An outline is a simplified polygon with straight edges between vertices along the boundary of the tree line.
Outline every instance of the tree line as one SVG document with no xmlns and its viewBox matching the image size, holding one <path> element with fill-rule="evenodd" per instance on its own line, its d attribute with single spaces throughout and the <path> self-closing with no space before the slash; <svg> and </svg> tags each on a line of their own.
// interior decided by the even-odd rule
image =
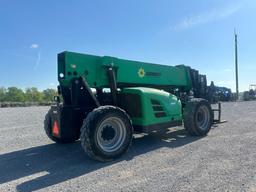
<svg viewBox="0 0 256 192">
<path fill-rule="evenodd" d="M 40 91 L 35 87 L 26 88 L 25 90 L 15 87 L 10 87 L 6 88 L 4 87 L 0 87 L 0 102 L 39 102 L 37 103 L 44 102 L 52 102 L 53 100 L 53 96 L 57 95 L 57 91 L 54 89 L 46 89 L 42 91 Z"/>
</svg>

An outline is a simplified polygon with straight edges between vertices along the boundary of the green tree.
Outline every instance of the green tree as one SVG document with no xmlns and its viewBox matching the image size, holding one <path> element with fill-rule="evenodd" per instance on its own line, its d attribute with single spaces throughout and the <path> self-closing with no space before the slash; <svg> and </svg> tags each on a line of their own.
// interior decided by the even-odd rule
<svg viewBox="0 0 256 192">
<path fill-rule="evenodd" d="M 6 94 L 5 101 L 12 102 L 24 102 L 25 100 L 25 95 L 22 89 L 20 89 L 16 87 L 9 87 L 7 90 Z"/>
<path fill-rule="evenodd" d="M 43 94 L 40 92 L 39 92 L 37 88 L 33 87 L 29 88 L 27 88 L 25 92 L 26 101 L 31 102 L 41 102 L 43 99 Z"/>
<path fill-rule="evenodd" d="M 47 89 L 43 91 L 43 99 L 45 102 L 49 102 L 53 101 L 53 97 L 57 95 L 57 91 L 54 89 Z"/>
<path fill-rule="evenodd" d="M 0 102 L 4 102 L 6 98 L 6 88 L 2 87 L 0 87 Z"/>
</svg>

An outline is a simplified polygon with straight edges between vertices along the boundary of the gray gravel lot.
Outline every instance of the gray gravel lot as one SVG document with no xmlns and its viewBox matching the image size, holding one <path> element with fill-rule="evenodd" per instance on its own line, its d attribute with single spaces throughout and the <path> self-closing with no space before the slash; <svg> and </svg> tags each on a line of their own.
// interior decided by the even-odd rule
<svg viewBox="0 0 256 192">
<path fill-rule="evenodd" d="M 43 129 L 43 119 L 49 107 L 5 108 L 0 108 L 0 191 L 19 191 L 23 192 L 32 191 L 146 191 L 256 191 L 256 102 L 241 102 L 237 103 L 223 103 L 223 117 L 228 123 L 218 125 L 211 130 L 207 137 L 191 137 L 186 135 L 183 129 L 179 128 L 171 129 L 166 133 L 149 136 L 143 136 L 137 135 L 129 152 L 122 158 L 114 162 L 106 163 L 101 163 L 91 160 L 82 150 L 79 141 L 73 144 L 60 145 L 52 143 L 45 135 Z"/>
</svg>

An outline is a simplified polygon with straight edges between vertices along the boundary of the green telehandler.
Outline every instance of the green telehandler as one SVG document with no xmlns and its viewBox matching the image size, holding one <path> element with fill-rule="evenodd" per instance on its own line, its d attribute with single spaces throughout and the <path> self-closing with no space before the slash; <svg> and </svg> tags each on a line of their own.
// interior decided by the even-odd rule
<svg viewBox="0 0 256 192">
<path fill-rule="evenodd" d="M 202 136 L 207 135 L 213 123 L 214 115 L 211 106 L 207 100 L 198 97 L 205 95 L 205 90 L 200 88 L 206 85 L 206 75 L 200 75 L 198 71 L 184 65 L 172 66 L 163 65 L 127 60 L 106 56 L 102 57 L 98 56 L 69 52 L 63 52 L 58 55 L 58 79 L 59 83 L 58 90 L 59 95 L 55 97 L 56 105 L 51 106 L 50 111 L 46 114 L 44 124 L 45 131 L 48 137 L 55 142 L 60 143 L 69 143 L 80 139 L 82 147 L 89 156 L 94 159 L 100 161 L 110 161 L 119 157 L 127 151 L 132 142 L 133 133 L 150 133 L 176 126 L 179 126 L 183 124 L 188 134 L 195 136 Z"/>
</svg>

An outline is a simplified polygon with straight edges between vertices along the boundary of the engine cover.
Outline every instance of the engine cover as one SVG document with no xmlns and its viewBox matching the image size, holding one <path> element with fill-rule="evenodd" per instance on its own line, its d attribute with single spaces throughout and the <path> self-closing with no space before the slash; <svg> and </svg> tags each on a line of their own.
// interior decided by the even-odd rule
<svg viewBox="0 0 256 192">
<path fill-rule="evenodd" d="M 173 126 L 177 126 L 182 124 L 182 105 L 179 99 L 174 95 L 164 91 L 152 88 L 140 87 L 135 87 L 131 88 L 123 88 L 119 99 L 121 108 L 123 108 L 130 115 L 135 131 L 140 132 L 144 132 L 148 133 L 160 129 L 168 128 Z"/>
</svg>

